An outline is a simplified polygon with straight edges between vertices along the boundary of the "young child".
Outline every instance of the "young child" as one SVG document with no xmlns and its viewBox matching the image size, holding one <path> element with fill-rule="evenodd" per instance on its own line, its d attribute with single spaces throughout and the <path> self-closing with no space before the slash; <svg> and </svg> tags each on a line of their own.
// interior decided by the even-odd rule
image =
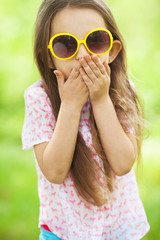
<svg viewBox="0 0 160 240">
<path fill-rule="evenodd" d="M 110 11 L 104 0 L 43 0 L 38 13 L 35 29 L 34 53 L 38 68 L 42 79 L 36 82 L 25 91 L 25 119 L 22 134 L 23 149 L 28 149 L 33 147 L 38 177 L 38 189 L 40 201 L 40 207 L 39 226 L 41 231 L 39 240 L 55 239 L 72 240 L 137 240 L 142 238 L 150 229 L 143 206 L 138 193 L 135 175 L 132 167 L 135 161 L 139 157 L 143 130 L 143 121 L 139 100 L 132 82 L 128 80 L 124 42 Z"/>
</svg>

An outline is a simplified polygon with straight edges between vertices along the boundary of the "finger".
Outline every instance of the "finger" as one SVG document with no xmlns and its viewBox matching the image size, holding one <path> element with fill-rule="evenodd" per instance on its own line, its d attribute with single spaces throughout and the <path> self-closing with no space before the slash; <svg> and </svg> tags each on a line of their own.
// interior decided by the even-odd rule
<svg viewBox="0 0 160 240">
<path fill-rule="evenodd" d="M 102 74 L 105 75 L 106 74 L 106 70 L 99 57 L 95 55 L 92 55 L 91 57 L 93 61 L 99 69 Z"/>
<path fill-rule="evenodd" d="M 64 76 L 60 71 L 56 70 L 55 69 L 54 74 L 55 74 L 57 79 L 58 85 L 59 90 L 62 88 L 65 82 L 65 80 Z"/>
<path fill-rule="evenodd" d="M 93 72 L 97 78 L 100 78 L 101 74 L 102 74 L 99 68 L 98 67 L 89 55 L 88 54 L 85 58 L 85 59 Z"/>
<path fill-rule="evenodd" d="M 77 79 L 76 80 L 77 82 L 76 83 L 80 90 L 81 89 L 82 90 L 83 88 L 83 92 L 85 88 L 85 93 L 88 93 L 89 95 L 89 90 L 87 85 L 83 79 L 80 73 L 79 74 L 79 75 Z"/>
<path fill-rule="evenodd" d="M 83 68 L 90 79 L 94 82 L 96 79 L 96 77 L 92 70 L 84 58 L 81 58 L 80 61 L 81 65 L 82 63 Z"/>
<path fill-rule="evenodd" d="M 81 66 L 79 62 L 77 62 L 73 68 L 68 79 L 69 80 L 70 78 L 71 81 L 76 79 L 80 73 L 79 74 L 79 70 Z"/>
<path fill-rule="evenodd" d="M 103 64 L 109 77 L 110 77 L 110 76 L 111 71 L 109 66 L 106 60 Z"/>
<path fill-rule="evenodd" d="M 83 68 L 80 68 L 80 74 L 81 76 L 88 88 L 92 88 L 93 87 L 93 83 L 90 79 L 85 72 Z"/>
</svg>

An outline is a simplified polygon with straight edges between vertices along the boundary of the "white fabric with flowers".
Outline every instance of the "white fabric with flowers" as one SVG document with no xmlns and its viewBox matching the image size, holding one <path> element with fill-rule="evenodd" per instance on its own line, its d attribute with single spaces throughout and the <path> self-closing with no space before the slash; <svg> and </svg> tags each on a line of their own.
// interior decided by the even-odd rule
<svg viewBox="0 0 160 240">
<path fill-rule="evenodd" d="M 44 224 L 48 226 L 51 231 L 60 238 L 67 240 L 137 240 L 142 238 L 150 229 L 143 206 L 139 196 L 134 170 L 133 169 L 126 175 L 119 177 L 113 173 L 114 190 L 113 193 L 108 196 L 108 202 L 101 207 L 90 205 L 77 194 L 71 173 L 69 173 L 63 184 L 54 184 L 47 181 L 40 169 L 34 153 L 38 178 L 38 189 L 40 204 L 39 227 Z M 44 90 L 42 81 L 40 80 L 33 84 L 26 90 L 24 95 L 25 99 L 25 119 L 23 127 L 22 136 L 23 149 L 30 149 L 36 144 L 50 141 L 56 125 L 56 121 L 52 112 L 52 107 L 49 98 Z M 93 148 L 91 134 L 91 130 L 89 121 L 90 111 L 90 105 L 89 98 L 82 110 L 79 126 L 79 131 L 83 137 L 88 147 Z M 103 166 L 102 160 L 95 153 L 93 157 L 93 161 L 97 161 L 102 168 Z M 133 135 L 133 126 L 128 124 L 130 131 Z"/>
</svg>

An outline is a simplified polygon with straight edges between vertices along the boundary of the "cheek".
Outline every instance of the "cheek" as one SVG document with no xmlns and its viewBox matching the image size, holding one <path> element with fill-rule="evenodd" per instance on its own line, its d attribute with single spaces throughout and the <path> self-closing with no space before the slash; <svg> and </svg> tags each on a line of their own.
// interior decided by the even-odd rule
<svg viewBox="0 0 160 240">
<path fill-rule="evenodd" d="M 106 54 L 102 55 L 99 56 L 99 57 L 102 63 L 104 63 L 104 61 L 108 61 L 109 59 L 109 53 Z"/>
<path fill-rule="evenodd" d="M 53 58 L 53 62 L 56 70 L 58 70 L 62 72 L 66 80 L 67 79 L 68 79 L 69 76 L 72 70 L 77 62 L 77 61 L 74 56 L 73 58 L 66 60 L 60 60 L 56 58 L 53 57 L 52 60 Z"/>
<path fill-rule="evenodd" d="M 68 78 L 70 73 L 72 69 L 70 64 L 66 63 L 68 62 L 64 60 L 60 60 L 55 58 L 53 59 L 54 65 L 56 70 L 58 70 L 63 73 L 63 74 L 66 80 Z"/>
</svg>

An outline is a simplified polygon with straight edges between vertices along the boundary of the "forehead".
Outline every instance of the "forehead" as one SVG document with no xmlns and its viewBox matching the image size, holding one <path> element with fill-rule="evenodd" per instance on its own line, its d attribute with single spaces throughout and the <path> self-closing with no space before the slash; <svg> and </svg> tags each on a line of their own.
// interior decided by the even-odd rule
<svg viewBox="0 0 160 240">
<path fill-rule="evenodd" d="M 94 10 L 95 9 L 83 8 L 65 8 L 56 14 L 52 21 L 51 26 L 51 36 L 52 36 L 59 33 L 65 32 L 73 34 L 80 38 L 82 38 L 90 31 L 96 28 L 106 28 L 106 26 L 105 22 L 103 18 L 98 11 Z"/>
</svg>

